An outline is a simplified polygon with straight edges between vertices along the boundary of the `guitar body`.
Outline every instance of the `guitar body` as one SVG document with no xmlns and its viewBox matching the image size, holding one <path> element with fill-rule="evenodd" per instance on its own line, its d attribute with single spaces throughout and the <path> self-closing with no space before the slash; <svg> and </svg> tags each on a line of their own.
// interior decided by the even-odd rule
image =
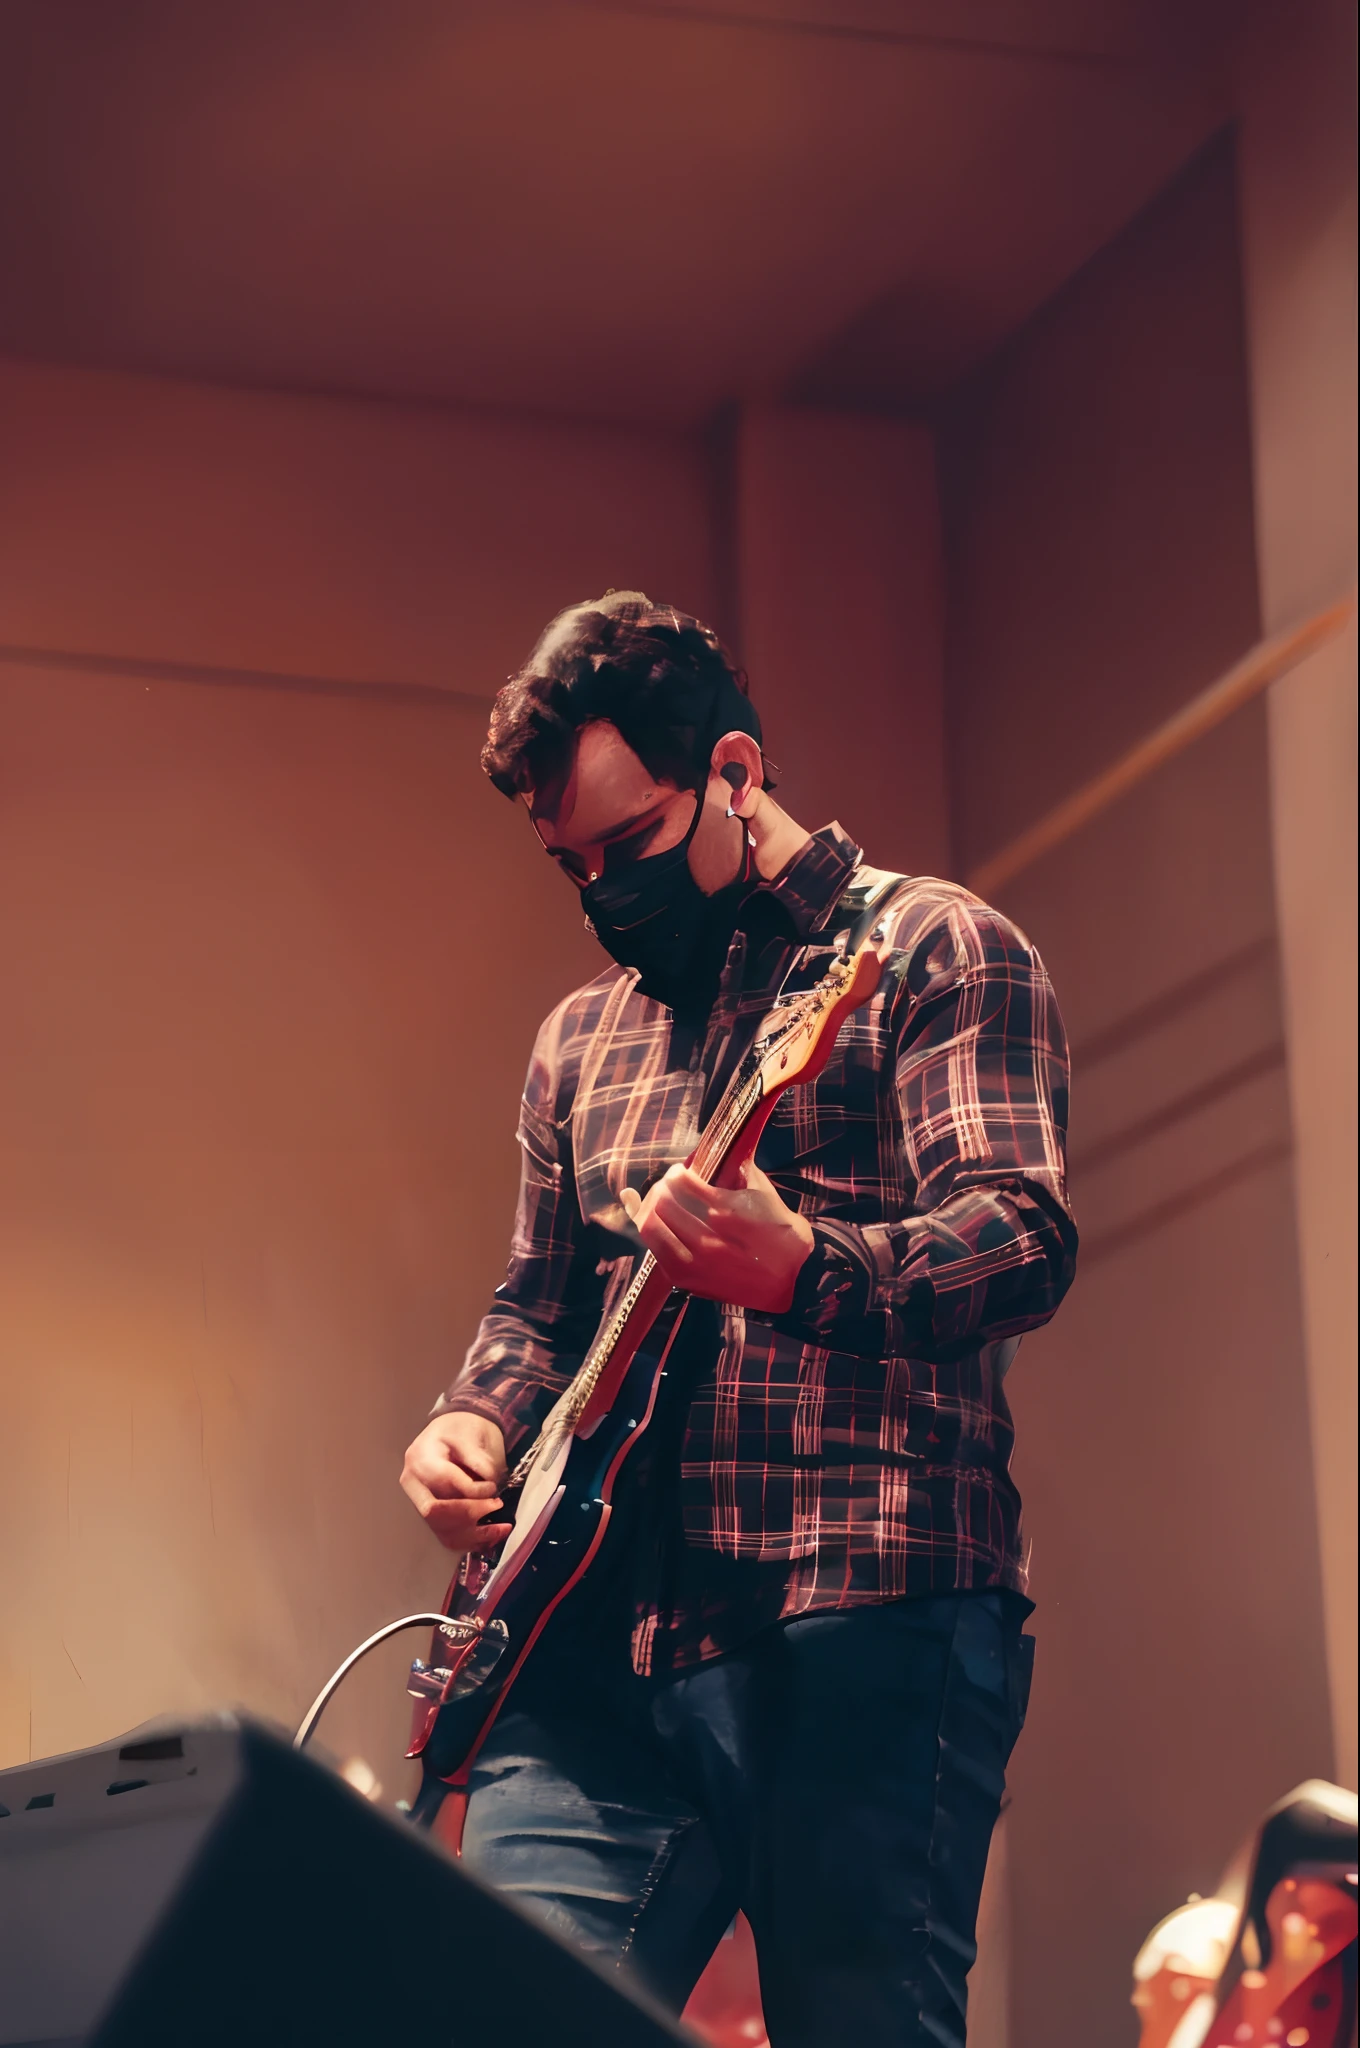
<svg viewBox="0 0 1360 2048">
<path fill-rule="evenodd" d="M 585 1431 L 572 1432 L 533 1466 L 517 1503 L 507 1501 L 516 1518 L 514 1529 L 492 1563 L 470 1554 L 452 1583 L 444 1606 L 454 1630 L 432 1649 L 433 1670 L 449 1673 L 422 1698 L 416 1689 L 423 1672 L 414 1665 L 411 1692 L 417 1697 L 408 1756 L 421 1756 L 426 1772 L 448 1787 L 460 1787 L 510 1688 L 550 1618 L 595 1562 L 608 1531 L 618 1479 L 625 1462 L 651 1420 L 663 1373 L 686 1314 L 684 1302 L 660 1334 L 646 1333 L 619 1372 L 612 1401 Z M 671 1290 L 658 1278 L 659 1310 Z"/>
<path fill-rule="evenodd" d="M 514 1527 L 493 1557 L 467 1556 L 449 1590 L 428 1663 L 416 1659 L 407 1688 L 415 1702 L 408 1756 L 423 1761 L 423 1784 L 412 1818 L 431 1823 L 446 1793 L 464 1788 L 481 1745 L 547 1622 L 593 1566 L 607 1537 L 620 1473 L 652 1420 L 666 1364 L 684 1321 L 688 1298 L 680 1297 L 677 1312 L 659 1320 L 674 1291 L 649 1254 L 644 1254 L 621 1304 L 607 1316 L 580 1371 L 549 1415 L 540 1435 L 510 1476 L 504 1499 Z M 778 1000 L 751 1051 L 739 1066 L 688 1164 L 711 1184 L 736 1185 L 780 1093 L 821 1073 L 844 1019 L 873 995 L 880 973 L 876 908 L 868 909 L 841 956 L 815 988 Z"/>
<path fill-rule="evenodd" d="M 1347 2048 L 1354 2039 L 1358 1935 L 1356 1795 L 1322 1781 L 1311 1779 L 1273 1805 L 1230 1866 L 1213 1898 L 1194 1898 L 1154 1927 L 1135 1961 L 1133 2001 L 1141 2020 L 1139 2048 L 1235 2048 L 1250 2042 L 1273 2048 Z"/>
</svg>

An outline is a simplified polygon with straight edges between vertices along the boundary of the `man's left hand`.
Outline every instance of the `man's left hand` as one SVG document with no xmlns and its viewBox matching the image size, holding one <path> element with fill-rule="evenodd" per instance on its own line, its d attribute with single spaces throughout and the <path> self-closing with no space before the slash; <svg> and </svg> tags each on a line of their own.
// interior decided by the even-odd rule
<svg viewBox="0 0 1360 2048">
<path fill-rule="evenodd" d="M 783 1313 L 791 1305 L 797 1273 L 814 1246 L 811 1224 L 784 1203 L 771 1181 L 752 1161 L 743 1166 L 741 1185 L 732 1190 L 708 1185 L 683 1164 L 672 1167 L 644 1198 L 627 1188 L 620 1197 L 626 1212 L 671 1284 L 690 1293 L 768 1313 Z"/>
</svg>

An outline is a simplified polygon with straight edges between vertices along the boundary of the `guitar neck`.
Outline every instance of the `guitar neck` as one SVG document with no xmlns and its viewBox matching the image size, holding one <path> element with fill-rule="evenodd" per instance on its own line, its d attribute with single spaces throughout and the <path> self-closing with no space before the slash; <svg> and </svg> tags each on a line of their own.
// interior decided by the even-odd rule
<svg viewBox="0 0 1360 2048">
<path fill-rule="evenodd" d="M 580 1423 L 609 1364 L 618 1356 L 625 1339 L 640 1343 L 672 1291 L 661 1274 L 651 1251 L 644 1254 L 622 1299 L 595 1338 L 579 1370 L 549 1412 L 541 1432 L 511 1476 L 510 1484 L 521 1484 L 546 1443 Z M 689 1161 L 691 1170 L 708 1183 L 722 1183 L 754 1149 L 765 1117 L 756 1115 L 766 1100 L 759 1065 L 748 1057 L 733 1074 Z"/>
<path fill-rule="evenodd" d="M 775 1002 L 760 1035 L 737 1066 L 690 1159 L 690 1169 L 708 1184 L 735 1186 L 743 1163 L 752 1156 L 776 1100 L 785 1088 L 810 1081 L 823 1069 L 844 1018 L 870 998 L 880 978 L 876 945 L 882 934 L 867 911 L 843 954 L 814 988 Z M 579 1370 L 549 1414 L 542 1431 L 511 1476 L 511 1485 L 520 1483 L 547 1443 L 599 1414 L 620 1374 L 608 1368 L 625 1363 L 661 1311 L 672 1290 L 649 1251 L 639 1263 L 625 1294 L 596 1337 Z"/>
</svg>

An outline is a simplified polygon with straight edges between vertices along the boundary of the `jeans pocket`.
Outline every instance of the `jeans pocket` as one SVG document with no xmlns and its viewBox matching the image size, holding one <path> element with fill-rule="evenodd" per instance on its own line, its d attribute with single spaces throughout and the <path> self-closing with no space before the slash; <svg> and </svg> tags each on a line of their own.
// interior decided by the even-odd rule
<svg viewBox="0 0 1360 2048">
<path fill-rule="evenodd" d="M 1028 1710 L 1033 1674 L 1035 1651 L 1035 1637 L 1022 1634 L 1016 1639 L 1011 1664 L 1012 1743 L 1017 1739 L 1024 1726 Z"/>
</svg>

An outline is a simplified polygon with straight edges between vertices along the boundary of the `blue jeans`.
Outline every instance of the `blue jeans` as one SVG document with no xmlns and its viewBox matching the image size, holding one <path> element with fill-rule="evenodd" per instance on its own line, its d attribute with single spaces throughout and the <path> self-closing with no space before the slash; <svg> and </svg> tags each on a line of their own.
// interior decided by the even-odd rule
<svg viewBox="0 0 1360 2048">
<path fill-rule="evenodd" d="M 630 1970 L 666 2005 L 678 2012 L 738 1907 L 748 1916 L 755 1940 L 771 2048 L 907 2048 L 907 2044 L 962 2044 L 978 1902 L 1007 1760 L 1025 1715 L 1034 1642 L 1020 1633 L 1030 1603 L 999 1591 L 929 1596 L 801 1619 L 765 1630 L 741 1650 L 673 1677 L 645 1680 L 563 1630 L 547 1635 L 491 1732 L 473 1773 L 464 1837 L 467 1866 L 605 1965 Z"/>
</svg>

